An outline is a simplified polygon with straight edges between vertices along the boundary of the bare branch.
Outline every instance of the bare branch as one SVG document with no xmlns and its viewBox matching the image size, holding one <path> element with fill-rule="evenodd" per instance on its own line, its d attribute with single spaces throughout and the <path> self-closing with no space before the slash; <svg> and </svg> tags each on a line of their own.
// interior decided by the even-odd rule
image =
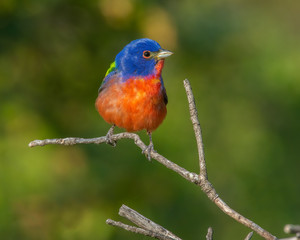
<svg viewBox="0 0 300 240">
<path fill-rule="evenodd" d="M 205 159 L 203 144 L 201 128 L 200 123 L 198 119 L 198 113 L 196 108 L 194 96 L 193 95 L 191 86 L 187 78 L 184 81 L 184 85 L 186 92 L 188 100 L 190 113 L 190 117 L 193 127 L 197 143 L 198 152 L 199 156 L 200 176 L 204 178 L 204 179 L 208 179 L 207 177 L 207 173 Z"/>
<path fill-rule="evenodd" d="M 55 144 L 56 145 L 66 145 L 85 144 L 100 144 L 105 142 L 106 141 L 106 137 L 104 135 L 103 137 L 93 138 L 87 138 L 89 139 L 83 138 L 79 138 L 73 137 L 54 139 L 35 140 L 31 142 L 27 145 L 30 147 L 42 146 Z M 128 135 L 127 138 L 130 138 Z"/>
<path fill-rule="evenodd" d="M 265 230 L 261 228 L 261 227 L 232 209 L 219 197 L 215 190 L 213 186 L 208 180 L 206 165 L 204 151 L 202 136 L 201 128 L 196 107 L 195 101 L 190 83 L 189 83 L 188 79 L 184 79 L 184 85 L 186 92 L 189 104 L 190 116 L 194 130 L 195 136 L 196 138 L 199 157 L 199 161 L 200 171 L 199 180 L 198 184 L 201 188 L 207 195 L 222 211 L 239 222 L 250 228 L 266 239 L 277 239 L 275 237 Z"/>
<path fill-rule="evenodd" d="M 197 184 L 208 197 L 213 202 L 226 214 L 254 231 L 267 240 L 276 240 L 277 238 L 267 231 L 265 230 L 255 223 L 248 219 L 229 207 L 218 195 L 212 184 L 208 180 L 202 140 L 200 124 L 198 118 L 194 98 L 189 81 L 186 79 L 184 83 L 188 98 L 191 118 L 193 125 L 198 147 L 200 168 L 200 175 L 189 171 L 174 163 L 169 160 L 158 153 L 153 151 L 150 154 L 152 159 L 156 160 L 166 167 L 172 170 L 191 182 Z M 72 138 L 54 139 L 36 140 L 29 143 L 29 147 L 42 146 L 52 144 L 68 145 L 81 144 L 91 144 L 89 143 L 100 144 L 106 142 L 106 138 L 104 135 L 103 137 L 86 139 L 82 138 Z M 111 138 L 114 142 L 121 139 L 132 139 L 134 142 L 140 149 L 145 150 L 146 146 L 141 140 L 137 134 L 124 132 L 119 134 L 112 135 Z"/>
<path fill-rule="evenodd" d="M 213 230 L 210 226 L 208 229 L 208 231 L 206 236 L 206 240 L 213 240 Z"/>
<path fill-rule="evenodd" d="M 109 219 L 105 222 L 111 225 L 120 227 L 128 231 L 141 234 L 155 238 L 163 240 L 182 240 L 182 239 L 176 236 L 176 235 L 159 225 L 147 218 L 142 215 L 141 214 L 125 205 L 122 205 L 119 210 L 119 215 L 126 218 L 141 228 L 127 225 L 121 222 L 117 222 L 113 220 Z"/>
<path fill-rule="evenodd" d="M 55 139 L 35 140 L 29 143 L 29 147 L 43 146 L 52 144 L 63 145 L 87 144 L 99 144 L 106 143 L 106 136 L 95 138 L 80 138 L 72 137 Z M 180 175 L 189 181 L 195 183 L 199 183 L 199 176 L 195 173 L 190 172 L 176 164 L 172 162 L 156 152 L 152 151 L 151 154 L 151 158 L 154 159 L 162 164 Z M 124 132 L 110 136 L 112 140 L 115 141 L 122 139 L 130 139 L 134 140 L 134 142 L 141 150 L 145 150 L 147 146 L 145 144 L 138 135 L 133 133 Z"/>
<path fill-rule="evenodd" d="M 300 225 L 296 225 L 289 224 L 285 225 L 284 230 L 285 233 L 290 234 L 300 233 Z"/>
<path fill-rule="evenodd" d="M 250 220 L 246 218 L 240 214 L 229 207 L 218 195 L 212 184 L 208 180 L 203 145 L 201 130 L 200 123 L 199 121 L 195 104 L 195 100 L 193 94 L 189 81 L 186 78 L 184 81 L 184 85 L 187 95 L 188 100 L 191 119 L 196 137 L 199 155 L 200 175 L 200 180 L 198 183 L 202 190 L 209 198 L 211 200 L 225 213 L 237 221 L 250 228 L 266 239 L 269 240 L 274 240 L 277 238 Z"/>
<path fill-rule="evenodd" d="M 119 210 L 119 215 L 126 218 L 137 225 L 138 226 L 142 228 L 159 234 L 165 236 L 167 236 L 176 240 L 181 240 L 176 235 L 159 225 L 130 208 L 123 204 Z"/>
<path fill-rule="evenodd" d="M 158 234 L 141 228 L 136 228 L 138 227 L 128 225 L 121 222 L 116 221 L 109 219 L 107 219 L 106 222 L 109 226 L 110 225 L 122 228 L 127 231 L 128 231 L 139 234 L 147 236 L 158 239 L 167 240 L 173 240 L 173 238 L 171 238 L 164 236 Z"/>
<path fill-rule="evenodd" d="M 253 234 L 253 232 L 251 232 L 246 236 L 245 240 L 250 240 L 252 238 Z"/>
<path fill-rule="evenodd" d="M 217 197 L 214 202 L 221 210 L 229 216 L 251 229 L 257 233 L 264 238 L 268 240 L 276 240 L 277 238 L 267 231 L 262 228 L 258 225 L 250 220 L 246 218 L 234 210 L 229 207 L 221 198 Z"/>
<path fill-rule="evenodd" d="M 278 240 L 300 240 L 300 234 L 296 234 L 296 236 L 288 238 L 283 238 Z"/>
</svg>

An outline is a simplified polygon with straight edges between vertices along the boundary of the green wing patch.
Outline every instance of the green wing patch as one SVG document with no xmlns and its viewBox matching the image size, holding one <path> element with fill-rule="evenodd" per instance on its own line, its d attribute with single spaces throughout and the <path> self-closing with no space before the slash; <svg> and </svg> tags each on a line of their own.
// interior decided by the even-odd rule
<svg viewBox="0 0 300 240">
<path fill-rule="evenodd" d="M 99 89 L 98 88 L 98 93 L 100 93 L 103 89 L 104 85 L 107 80 L 106 78 L 105 80 L 105 77 L 116 69 L 116 65 L 115 60 L 112 64 L 111 62 L 109 69 L 108 69 L 102 82 Z"/>
<path fill-rule="evenodd" d="M 115 70 L 116 66 L 116 62 L 114 60 L 114 62 L 110 64 L 110 66 L 105 75 L 105 77 L 110 73 Z"/>
</svg>

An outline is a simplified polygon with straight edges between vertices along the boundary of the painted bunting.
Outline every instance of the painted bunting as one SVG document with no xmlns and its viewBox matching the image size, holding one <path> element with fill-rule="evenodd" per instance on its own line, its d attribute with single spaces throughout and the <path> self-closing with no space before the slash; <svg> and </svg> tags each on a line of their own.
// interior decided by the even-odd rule
<svg viewBox="0 0 300 240">
<path fill-rule="evenodd" d="M 145 38 L 135 40 L 126 45 L 121 52 L 117 54 L 115 61 L 111 64 L 99 89 L 95 105 L 99 113 L 105 121 L 112 125 L 106 136 L 108 143 L 115 145 L 111 138 L 115 126 L 125 129 L 130 132 L 140 131 L 145 129 L 149 135 L 150 143 L 144 152 L 150 161 L 150 155 L 153 150 L 152 133 L 163 121 L 167 112 L 166 106 L 168 102 L 168 99 L 161 74 L 165 58 L 174 53 L 164 49 L 155 41 L 150 39 Z"/>
</svg>

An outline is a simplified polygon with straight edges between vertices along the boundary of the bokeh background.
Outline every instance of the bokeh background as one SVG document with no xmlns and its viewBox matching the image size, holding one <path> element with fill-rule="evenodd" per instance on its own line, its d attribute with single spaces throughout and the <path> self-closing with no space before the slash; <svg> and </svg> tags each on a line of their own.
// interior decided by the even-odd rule
<svg viewBox="0 0 300 240">
<path fill-rule="evenodd" d="M 194 172 L 199 172 L 196 146 L 190 121 L 187 102 L 182 82 L 184 78 L 189 78 L 195 94 L 203 134 L 209 177 L 222 198 L 233 208 L 279 237 L 284 236 L 282 229 L 286 223 L 300 223 L 300 182 L 299 178 L 300 158 L 300 2 L 291 0 L 281 1 L 257 1 L 223 0 L 203 1 L 189 0 L 181 1 L 103 0 L 73 1 L 39 0 L 0 0 L 0 204 L 0 238 L 5 240 L 16 239 L 92 239 L 150 239 L 105 224 L 105 219 L 125 220 L 117 215 L 118 208 L 124 203 L 165 227 L 184 239 L 204 239 L 208 226 L 214 227 L 216 239 L 243 239 L 249 230 L 224 214 L 195 186 L 156 162 L 149 163 L 130 139 L 119 141 L 116 148 L 106 145 L 49 146 L 30 149 L 27 145 L 31 140 L 71 136 L 94 137 L 105 135 L 109 127 L 100 117 L 94 107 L 97 91 L 107 69 L 117 53 L 131 40 L 144 37 L 155 39 L 165 48 L 176 53 L 166 61 L 163 75 L 169 98 L 167 118 L 153 135 L 156 150 L 174 162 Z M 148 143 L 147 135 L 141 131 L 140 136 Z M 254 239 L 262 239 L 256 234 Z"/>
</svg>

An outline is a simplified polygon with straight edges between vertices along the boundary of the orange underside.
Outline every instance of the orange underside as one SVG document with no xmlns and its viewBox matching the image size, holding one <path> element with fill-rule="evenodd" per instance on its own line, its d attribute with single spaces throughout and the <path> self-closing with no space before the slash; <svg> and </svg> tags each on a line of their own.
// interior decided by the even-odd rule
<svg viewBox="0 0 300 240">
<path fill-rule="evenodd" d="M 161 89 L 161 83 L 159 79 L 130 79 L 123 83 L 114 83 L 100 92 L 96 102 L 96 107 L 99 113 L 107 123 L 114 124 L 121 128 L 125 128 L 126 130 L 131 132 L 145 129 L 148 131 L 153 131 L 161 124 L 165 117 L 167 112 L 166 107 Z"/>
</svg>

